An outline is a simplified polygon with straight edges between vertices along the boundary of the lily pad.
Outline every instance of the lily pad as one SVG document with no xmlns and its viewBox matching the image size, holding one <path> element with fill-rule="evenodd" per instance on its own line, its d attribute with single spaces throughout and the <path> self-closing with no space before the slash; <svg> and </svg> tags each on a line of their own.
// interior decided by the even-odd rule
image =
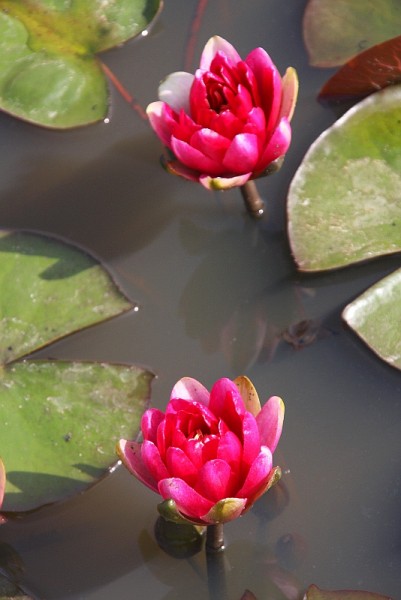
<svg viewBox="0 0 401 600">
<path fill-rule="evenodd" d="M 401 320 L 401 268 L 371 287 L 345 308 L 342 315 L 344 320 L 377 355 L 392 366 L 401 369 L 401 337 L 399 327 Z"/>
<path fill-rule="evenodd" d="M 61 337 L 109 318 L 131 309 L 133 305 L 118 289 L 105 269 L 93 258 L 88 254 L 55 238 L 46 237 L 35 233 L 0 230 L 0 287 L 1 291 L 0 314 L 0 364 L 9 362 L 25 355 Z"/>
<path fill-rule="evenodd" d="M 341 65 L 360 52 L 374 45 L 399 35 L 401 28 L 401 6 L 399 0 L 334 0 L 309 0 L 304 15 L 303 27 L 305 44 L 309 55 L 311 65 L 321 67 L 331 67 Z"/>
<path fill-rule="evenodd" d="M 352 108 L 330 128 L 317 139 L 306 154 L 291 184 L 288 197 L 288 229 L 291 247 L 299 269 L 303 271 L 313 271 L 333 269 L 382 255 L 401 251 L 401 206 L 399 202 L 399 191 L 401 187 L 401 159 L 399 150 L 401 146 L 401 86 L 391 86 L 367 98 Z"/>
<path fill-rule="evenodd" d="M 393 600 L 387 596 L 380 595 L 375 593 L 363 591 L 354 591 L 350 590 L 332 591 L 322 590 L 312 584 L 308 589 L 305 595 L 305 600 Z"/>
<path fill-rule="evenodd" d="M 346 100 L 364 97 L 383 88 L 401 81 L 401 65 L 399 59 L 401 52 L 401 35 L 370 48 L 351 59 L 328 80 L 319 93 L 319 99 L 336 100 Z"/>
<path fill-rule="evenodd" d="M 100 64 L 94 54 L 120 44 L 137 35 L 147 27 L 157 13 L 161 5 L 161 0 L 114 0 L 107 2 L 100 0 L 0 0 L 0 108 L 13 115 L 30 122 L 53 128 L 67 128 L 95 122 L 105 118 L 108 111 L 108 93 L 106 80 Z"/>
<path fill-rule="evenodd" d="M 146 406 L 152 374 L 133 366 L 54 361 L 15 361 L 56 339 L 124 312 L 134 306 L 118 289 L 105 269 L 87 253 L 60 240 L 29 232 L 0 231 L 0 418 L 1 424 L 0 455 L 4 462 L 7 474 L 3 511 L 24 511 L 64 498 L 84 489 L 105 474 L 115 459 L 115 442 L 122 437 L 132 438 L 138 429 L 140 417 Z"/>
<path fill-rule="evenodd" d="M 0 383 L 0 404 L 1 424 L 0 453 L 7 468 L 6 492 L 2 510 L 25 511 L 41 505 L 59 500 L 81 491 L 104 475 L 116 460 L 115 445 L 120 436 L 133 437 L 137 432 L 141 415 L 146 407 L 152 375 L 142 369 L 127 366 L 57 361 L 21 361 L 3 368 Z"/>
<path fill-rule="evenodd" d="M 0 574 L 0 600 L 34 600 L 31 596 L 26 595 L 17 585 L 5 577 L 4 575 Z"/>
</svg>

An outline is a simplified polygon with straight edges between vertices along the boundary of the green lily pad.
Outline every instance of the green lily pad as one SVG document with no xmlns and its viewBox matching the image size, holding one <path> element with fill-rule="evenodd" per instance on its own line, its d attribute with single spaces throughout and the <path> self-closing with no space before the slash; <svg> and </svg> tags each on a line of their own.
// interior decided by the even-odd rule
<svg viewBox="0 0 401 600">
<path fill-rule="evenodd" d="M 143 31 L 156 15 L 161 5 L 161 0 L 113 0 L 107 3 L 100 0 L 0 0 L 0 108 L 13 115 L 30 122 L 53 128 L 68 128 L 95 122 L 105 118 L 108 111 L 108 96 L 107 83 L 99 61 L 95 57 L 96 53 L 120 44 Z"/>
<path fill-rule="evenodd" d="M 115 444 L 121 437 L 134 438 L 147 401 L 152 374 L 133 366 L 53 361 L 15 361 L 58 338 L 126 311 L 134 306 L 118 289 L 105 269 L 88 254 L 57 239 L 30 232 L 0 231 L 0 405 L 1 425 L 0 454 L 7 472 L 5 494 L 2 511 L 25 511 L 64 498 L 84 489 L 104 475 L 116 460 Z M 0 472 L 0 494 L 2 485 L 2 472 Z"/>
<path fill-rule="evenodd" d="M 401 268 L 371 287 L 345 308 L 342 315 L 344 320 L 371 349 L 382 359 L 392 366 L 401 369 L 401 339 L 399 327 L 401 320 Z"/>
<path fill-rule="evenodd" d="M 136 367 L 90 363 L 31 361 L 21 361 L 5 367 L 0 377 L 0 403 L 1 425 L 0 452 L 7 469 L 7 484 L 2 510 L 23 511 L 48 503 L 56 501 L 81 491 L 104 475 L 116 460 L 115 445 L 120 437 L 132 438 L 137 432 L 141 415 L 146 407 L 152 374 Z"/>
<path fill-rule="evenodd" d="M 334 591 L 320 590 L 316 585 L 311 585 L 306 592 L 305 596 L 305 600 L 392 600 L 390 597 L 374 593 L 363 591 L 356 591 L 348 590 Z"/>
<path fill-rule="evenodd" d="M 335 0 L 335 9 L 332 0 L 309 0 L 304 15 L 303 27 L 305 44 L 308 51 L 311 66 L 330 67 L 341 65 L 360 52 L 374 45 L 399 35 L 401 28 L 401 6 L 399 0 Z"/>
<path fill-rule="evenodd" d="M 86 253 L 57 239 L 28 232 L 0 231 L 0 287 L 1 291 L 0 312 L 0 364 L 9 362 L 25 355 L 61 337 L 109 318 L 131 309 L 133 305 L 117 288 L 110 276 L 98 262 Z"/>
<path fill-rule="evenodd" d="M 382 255 L 401 251 L 401 206 L 399 201 L 401 158 L 399 150 L 401 145 L 401 86 L 391 86 L 367 98 L 352 108 L 330 128 L 317 139 L 306 154 L 291 184 L 288 197 L 288 231 L 293 254 L 300 271 L 312 271 L 333 269 Z"/>
</svg>

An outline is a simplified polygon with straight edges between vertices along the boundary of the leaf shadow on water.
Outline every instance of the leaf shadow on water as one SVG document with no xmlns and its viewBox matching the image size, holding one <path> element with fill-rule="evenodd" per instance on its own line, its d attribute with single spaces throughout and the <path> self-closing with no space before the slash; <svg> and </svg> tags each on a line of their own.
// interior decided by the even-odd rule
<svg viewBox="0 0 401 600">
<path fill-rule="evenodd" d="M 269 361 L 273 356 L 280 342 L 284 340 L 295 348 L 302 346 L 302 342 L 298 345 L 286 332 L 300 322 L 305 324 L 304 333 L 310 331 L 310 344 L 313 340 L 313 327 L 318 338 L 317 324 L 309 323 L 303 305 L 303 292 L 297 281 L 293 280 L 293 266 L 286 248 L 286 241 L 281 234 L 272 233 L 265 237 L 254 222 L 247 219 L 240 230 L 226 228 L 219 231 L 213 231 L 200 227 L 187 219 L 180 222 L 180 236 L 182 244 L 193 254 L 201 255 L 201 261 L 193 273 L 182 294 L 179 307 L 180 313 L 184 319 L 187 333 L 190 337 L 198 339 L 204 351 L 210 354 L 220 350 L 234 372 L 242 372 L 257 361 Z"/>
<path fill-rule="evenodd" d="M 46 504 L 51 504 L 63 498 L 64 494 L 63 490 L 67 490 L 69 497 L 82 491 L 88 487 L 88 482 L 77 479 L 44 473 L 39 473 L 27 471 L 11 471 L 6 473 L 8 481 L 20 491 L 9 493 L 9 496 L 13 496 L 13 511 L 22 511 L 26 510 L 25 501 L 25 493 L 29 492 L 30 498 L 30 505 L 32 504 L 33 490 L 38 489 L 38 496 L 41 502 L 43 495 L 43 489 L 47 490 L 47 500 Z M 80 465 L 78 469 L 94 478 L 93 484 L 100 478 L 108 473 L 108 470 L 94 468 L 89 465 Z M 4 506 L 6 514 L 7 512 L 7 495 Z M 78 465 L 73 466 L 78 467 Z"/>
<path fill-rule="evenodd" d="M 300 536 L 288 534 L 283 542 L 282 538 L 275 540 L 269 525 L 285 510 L 290 498 L 290 491 L 281 480 L 252 508 L 246 519 L 246 538 L 231 540 L 232 530 L 241 527 L 238 523 L 226 524 L 225 529 L 226 548 L 222 558 L 225 571 L 229 598 L 240 600 L 245 589 L 250 587 L 260 600 L 268 597 L 290 600 L 299 600 L 302 584 L 293 573 L 305 559 L 306 547 Z M 208 573 L 204 551 L 179 560 L 160 553 L 157 542 L 148 530 L 143 529 L 139 537 L 139 544 L 144 561 L 154 577 L 169 589 L 162 596 L 164 600 L 171 600 L 188 595 L 189 585 L 191 588 L 191 597 L 195 600 L 208 597 Z M 293 558 L 296 553 L 298 562 L 289 565 L 288 557 Z M 252 541 L 247 539 L 251 531 Z"/>
<path fill-rule="evenodd" d="M 135 571 L 143 565 L 138 543 L 138 537 L 145 526 L 150 532 L 156 516 L 155 504 L 147 500 L 150 494 L 135 485 L 131 477 L 122 467 L 109 474 L 85 492 L 60 503 L 49 505 L 8 521 L 1 528 L 2 541 L 10 545 L 20 555 L 24 567 L 18 578 L 18 583 L 26 589 L 35 590 L 37 597 L 65 598 L 91 591 Z M 43 581 L 41 566 L 45 560 L 47 567 L 47 581 Z"/>
<path fill-rule="evenodd" d="M 161 169 L 157 159 L 161 153 L 160 146 L 150 131 L 114 145 L 99 157 L 82 165 L 82 160 L 62 157 L 49 159 L 48 155 L 31 157 L 29 166 L 13 184 L 0 195 L 0 222 L 3 227 L 36 229 L 53 233 L 69 239 L 73 236 L 74 242 L 81 244 L 108 259 L 144 248 L 165 228 L 176 210 L 177 197 L 184 196 L 175 192 L 177 185 L 182 185 L 180 179 L 166 175 L 158 176 Z"/>
</svg>

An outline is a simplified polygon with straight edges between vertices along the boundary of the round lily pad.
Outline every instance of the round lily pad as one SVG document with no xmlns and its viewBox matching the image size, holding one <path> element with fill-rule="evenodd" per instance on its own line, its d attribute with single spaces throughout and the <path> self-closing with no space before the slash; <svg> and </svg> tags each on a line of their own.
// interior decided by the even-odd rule
<svg viewBox="0 0 401 600">
<path fill-rule="evenodd" d="M 382 359 L 392 366 L 401 369 L 401 338 L 399 326 L 401 319 L 401 268 L 371 287 L 344 309 L 343 317 L 346 322 L 369 347 Z"/>
<path fill-rule="evenodd" d="M 295 175 L 290 187 L 288 198 L 288 230 L 292 252 L 299 269 L 303 271 L 317 271 L 337 268 L 385 254 L 401 251 L 401 206 L 399 200 L 399 191 L 401 187 L 401 160 L 399 150 L 401 146 L 401 85 L 389 87 L 367 98 L 352 108 L 312 144 Z"/>
<path fill-rule="evenodd" d="M 22 361 L 6 367 L 3 371 L 0 383 L 0 404 L 1 426 L 0 453 L 6 467 L 7 480 L 5 497 L 2 509 L 6 511 L 26 511 L 48 503 L 63 499 L 83 490 L 103 476 L 116 460 L 115 446 L 120 437 L 131 439 L 136 435 L 141 417 L 149 399 L 152 374 L 136 367 L 117 365 L 55 361 Z"/>
<path fill-rule="evenodd" d="M 137 35 L 149 26 L 161 7 L 161 0 L 115 0 L 108 2 L 97 0 L 37 0 L 33 3 L 22 0 L 0 0 L 0 109 L 29 122 L 53 128 L 68 128 L 95 122 L 106 118 L 109 102 L 107 84 L 102 68 L 95 54 L 120 44 Z"/>
</svg>

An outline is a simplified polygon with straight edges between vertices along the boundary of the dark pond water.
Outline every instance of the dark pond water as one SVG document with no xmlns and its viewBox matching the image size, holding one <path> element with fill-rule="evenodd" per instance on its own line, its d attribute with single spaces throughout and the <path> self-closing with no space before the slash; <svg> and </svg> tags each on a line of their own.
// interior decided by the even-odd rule
<svg viewBox="0 0 401 600">
<path fill-rule="evenodd" d="M 282 73 L 289 64 L 297 68 L 301 82 L 300 98 L 293 122 L 294 140 L 281 173 L 259 182 L 260 191 L 268 200 L 268 213 L 259 223 L 245 215 L 238 190 L 214 195 L 196 185 L 167 175 L 159 166 L 160 144 L 135 111 L 113 90 L 111 122 L 65 133 L 41 130 L 0 114 L 0 222 L 2 226 L 32 228 L 61 235 L 86 247 L 103 259 L 127 294 L 140 305 L 140 310 L 83 332 L 42 352 L 43 356 L 136 363 L 147 366 L 159 376 L 153 386 L 152 404 L 163 409 L 175 380 L 188 374 L 209 386 L 221 376 L 249 375 L 263 399 L 275 393 L 284 397 L 287 409 L 285 428 L 275 459 L 285 472 L 280 486 L 244 517 L 226 526 L 226 566 L 230 599 L 239 599 L 247 587 L 261 600 L 296 599 L 311 582 L 327 589 L 365 589 L 401 598 L 401 375 L 376 359 L 341 322 L 340 312 L 347 302 L 400 263 L 397 257 L 321 276 L 299 276 L 293 264 L 286 235 L 285 200 L 290 181 L 309 144 L 339 115 L 317 103 L 316 94 L 330 72 L 309 67 L 302 41 L 301 22 L 306 0 L 217 0 L 207 4 L 196 39 L 193 67 L 207 38 L 216 33 L 231 40 L 242 55 L 259 45 L 267 48 Z M 87 493 L 1 528 L 1 542 L 10 544 L 22 559 L 24 584 L 41 598 L 52 599 L 199 599 L 207 597 L 206 565 L 202 553 L 188 560 L 174 560 L 157 547 L 153 534 L 158 498 L 120 468 Z M 155 99 L 158 83 L 167 73 L 184 68 L 189 35 L 199 2 L 170 0 L 150 34 L 102 57 L 142 106 Z M 294 339 L 294 325 L 303 320 L 314 321 L 301 349 Z"/>
</svg>

